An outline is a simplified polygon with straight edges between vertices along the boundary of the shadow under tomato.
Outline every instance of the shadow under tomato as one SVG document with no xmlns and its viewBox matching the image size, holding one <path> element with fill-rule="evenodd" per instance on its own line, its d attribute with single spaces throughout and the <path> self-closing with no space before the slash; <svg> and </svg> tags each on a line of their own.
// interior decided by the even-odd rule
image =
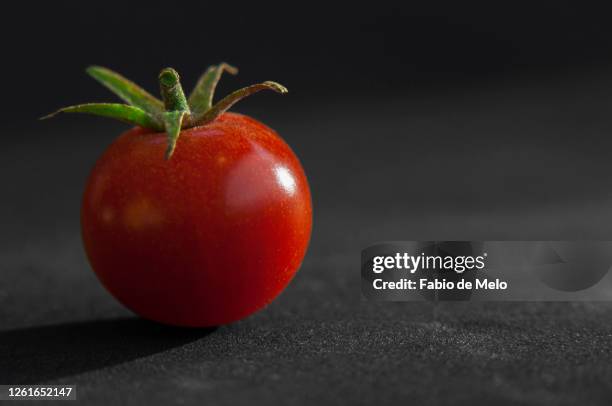
<svg viewBox="0 0 612 406">
<path fill-rule="evenodd" d="M 126 362 L 151 355 L 184 345 L 202 338 L 214 332 L 217 328 L 191 329 L 165 326 L 137 318 L 114 319 L 62 324 L 27 328 L 18 330 L 0 331 L 0 384 L 30 384 L 41 383 Z"/>
</svg>

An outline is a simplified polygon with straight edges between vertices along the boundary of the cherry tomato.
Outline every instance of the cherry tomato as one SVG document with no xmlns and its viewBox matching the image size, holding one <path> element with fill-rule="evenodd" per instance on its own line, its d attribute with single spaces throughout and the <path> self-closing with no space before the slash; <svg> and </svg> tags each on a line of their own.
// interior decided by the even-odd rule
<svg viewBox="0 0 612 406">
<path fill-rule="evenodd" d="M 272 129 L 249 117 L 233 113 L 224 113 L 207 125 L 183 130 L 171 160 L 164 159 L 167 142 L 166 134 L 137 127 L 124 133 L 112 143 L 96 164 L 88 180 L 82 203 L 81 222 L 85 249 L 93 269 L 105 287 L 125 306 L 145 318 L 168 324 L 186 326 L 215 326 L 239 320 L 266 306 L 287 286 L 302 262 L 309 242 L 312 224 L 311 194 L 303 169 L 291 149 Z"/>
</svg>

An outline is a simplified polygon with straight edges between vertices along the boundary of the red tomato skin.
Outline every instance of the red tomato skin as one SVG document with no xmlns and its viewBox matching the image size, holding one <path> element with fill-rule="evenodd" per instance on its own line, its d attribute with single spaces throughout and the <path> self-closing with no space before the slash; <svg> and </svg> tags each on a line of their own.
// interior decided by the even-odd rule
<svg viewBox="0 0 612 406">
<path fill-rule="evenodd" d="M 312 226 L 312 207 L 309 186 L 301 165 L 289 146 L 272 130 L 254 119 L 234 113 L 225 113 L 208 125 L 182 131 L 172 158 L 165 160 L 166 135 L 139 128 L 125 132 L 113 142 L 97 162 L 87 182 L 82 205 L 81 223 L 84 246 L 92 268 L 108 291 L 129 309 L 145 318 L 166 324 L 197 327 L 222 325 L 244 318 L 267 305 L 285 288 L 297 271 L 307 250 Z"/>
</svg>

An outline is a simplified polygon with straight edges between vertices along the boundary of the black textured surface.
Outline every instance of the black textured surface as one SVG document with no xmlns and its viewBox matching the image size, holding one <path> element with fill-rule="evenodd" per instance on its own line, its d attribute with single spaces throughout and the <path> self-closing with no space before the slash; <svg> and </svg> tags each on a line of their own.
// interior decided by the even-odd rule
<svg viewBox="0 0 612 406">
<path fill-rule="evenodd" d="M 237 110 L 253 113 L 276 128 L 300 155 L 312 183 L 315 207 L 315 226 L 311 248 L 302 268 L 290 287 L 266 310 L 233 325 L 202 331 L 164 328 L 132 317 L 101 288 L 84 259 L 78 231 L 78 212 L 81 189 L 93 160 L 123 127 L 96 119 L 73 117 L 7 129 L 18 135 L 4 150 L 0 180 L 4 188 L 1 205 L 0 383 L 77 383 L 79 399 L 88 404 L 196 404 L 219 405 L 262 404 L 417 404 L 609 404 L 612 397 L 612 305 L 604 303 L 443 304 L 435 309 L 428 304 L 363 302 L 359 294 L 359 250 L 374 241 L 410 239 L 608 239 L 612 238 L 609 147 L 612 122 L 608 117 L 612 96 L 612 81 L 604 75 L 596 80 L 588 77 L 526 86 L 517 83 L 493 89 L 432 96 L 417 93 L 398 100 L 335 104 L 332 100 L 304 110 L 297 100 L 280 111 L 271 98 L 261 102 L 270 109 L 251 111 L 252 103 Z"/>
</svg>

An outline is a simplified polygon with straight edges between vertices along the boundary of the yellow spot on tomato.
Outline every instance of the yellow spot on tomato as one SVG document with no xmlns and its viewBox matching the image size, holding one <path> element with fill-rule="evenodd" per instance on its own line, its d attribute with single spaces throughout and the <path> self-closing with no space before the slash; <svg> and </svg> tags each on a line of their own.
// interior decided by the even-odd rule
<svg viewBox="0 0 612 406">
<path fill-rule="evenodd" d="M 127 227 L 136 230 L 140 230 L 158 225 L 163 222 L 163 216 L 159 209 L 155 207 L 153 203 L 149 199 L 143 198 L 139 198 L 132 201 L 127 204 L 123 215 L 124 222 Z"/>
<path fill-rule="evenodd" d="M 106 207 L 102 209 L 101 216 L 103 222 L 109 224 L 113 222 L 115 216 L 114 213 L 113 209 L 109 207 Z"/>
</svg>

